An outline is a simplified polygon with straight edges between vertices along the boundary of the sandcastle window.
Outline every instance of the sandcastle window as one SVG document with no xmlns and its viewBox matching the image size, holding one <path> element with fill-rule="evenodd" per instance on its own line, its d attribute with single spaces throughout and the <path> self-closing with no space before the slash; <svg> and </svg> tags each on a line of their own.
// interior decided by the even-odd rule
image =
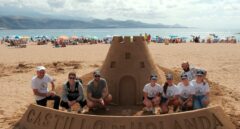
<svg viewBox="0 0 240 129">
<path fill-rule="evenodd" d="M 110 65 L 110 68 L 115 68 L 116 66 L 116 62 L 114 61 L 112 61 Z"/>
<path fill-rule="evenodd" d="M 131 53 L 127 53 L 129 52 L 125 53 L 125 59 L 130 59 L 131 57 Z"/>
<path fill-rule="evenodd" d="M 140 68 L 145 68 L 145 63 L 144 62 L 140 62 Z"/>
</svg>

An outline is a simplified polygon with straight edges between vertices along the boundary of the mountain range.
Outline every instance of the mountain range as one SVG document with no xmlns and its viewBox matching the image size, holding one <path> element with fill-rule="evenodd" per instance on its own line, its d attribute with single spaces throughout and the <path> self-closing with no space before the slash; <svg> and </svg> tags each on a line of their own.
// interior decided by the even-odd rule
<svg viewBox="0 0 240 129">
<path fill-rule="evenodd" d="M 105 20 L 99 19 L 91 19 L 87 21 L 86 20 L 68 19 L 48 18 L 38 18 L 34 17 L 18 16 L 0 16 L 0 29 L 75 29 L 96 28 L 187 28 L 187 27 L 177 24 L 173 25 L 155 24 L 144 23 L 139 21 L 130 20 L 122 21 L 111 19 L 103 19 Z"/>
</svg>

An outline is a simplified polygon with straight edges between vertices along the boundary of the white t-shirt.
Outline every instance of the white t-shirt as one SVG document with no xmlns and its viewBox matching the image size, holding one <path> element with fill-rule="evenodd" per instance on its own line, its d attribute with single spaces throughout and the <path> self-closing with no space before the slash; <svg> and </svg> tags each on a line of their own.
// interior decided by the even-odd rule
<svg viewBox="0 0 240 129">
<path fill-rule="evenodd" d="M 32 84 L 32 89 L 37 89 L 39 93 L 48 93 L 49 89 L 48 91 L 48 83 L 52 82 L 53 80 L 49 75 L 45 74 L 45 76 L 41 79 L 36 76 L 35 75 L 32 79 L 32 83 L 31 86 Z M 35 99 L 37 100 L 41 100 L 45 98 L 46 97 L 40 96 L 35 95 Z"/>
<path fill-rule="evenodd" d="M 174 86 L 168 86 L 166 93 L 166 94 L 163 92 L 162 96 L 166 98 L 172 98 L 177 95 L 179 95 L 179 90 L 176 85 L 172 85 Z"/>
<path fill-rule="evenodd" d="M 187 72 L 184 71 L 183 73 L 187 75 L 189 81 L 192 81 L 195 77 L 195 73 L 196 69 L 193 68 L 191 69 Z"/>
<path fill-rule="evenodd" d="M 144 92 L 148 94 L 148 97 L 152 98 L 156 96 L 158 93 L 162 93 L 163 91 L 162 86 L 161 85 L 156 83 L 155 86 L 151 86 L 151 83 L 149 83 L 145 85 L 143 91 Z"/>
<path fill-rule="evenodd" d="M 209 86 L 207 82 L 206 81 L 204 86 L 204 83 L 197 83 L 196 80 L 192 80 L 191 83 L 193 86 L 195 90 L 195 95 L 199 96 L 202 95 L 206 95 L 206 92 L 207 94 L 210 90 Z"/>
<path fill-rule="evenodd" d="M 186 99 L 190 97 L 190 96 L 195 94 L 195 90 L 191 83 L 190 82 L 188 86 L 186 86 L 181 82 L 180 82 L 177 87 L 178 87 L 180 96 L 183 98 L 187 98 Z"/>
</svg>

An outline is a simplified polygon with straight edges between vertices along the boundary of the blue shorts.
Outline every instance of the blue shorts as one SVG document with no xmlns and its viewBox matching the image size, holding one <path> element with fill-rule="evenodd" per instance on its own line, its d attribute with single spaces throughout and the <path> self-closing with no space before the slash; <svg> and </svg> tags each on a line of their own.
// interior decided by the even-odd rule
<svg viewBox="0 0 240 129">
<path fill-rule="evenodd" d="M 208 99 L 208 97 L 204 95 L 196 96 L 197 95 L 193 96 L 193 109 L 200 109 L 205 107 L 207 106 L 206 104 L 205 106 L 203 102 Z"/>
</svg>

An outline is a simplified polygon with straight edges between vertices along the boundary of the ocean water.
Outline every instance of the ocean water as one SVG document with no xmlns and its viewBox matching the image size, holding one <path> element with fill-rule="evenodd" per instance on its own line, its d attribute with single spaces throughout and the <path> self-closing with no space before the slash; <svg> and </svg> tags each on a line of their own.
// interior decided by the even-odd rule
<svg viewBox="0 0 240 129">
<path fill-rule="evenodd" d="M 96 36 L 100 38 L 106 37 L 108 35 L 112 36 L 115 35 L 121 35 L 126 36 L 124 35 L 132 36 L 147 33 L 152 35 L 152 37 L 159 36 L 164 37 L 168 37 L 171 35 L 175 35 L 181 37 L 185 37 L 189 40 L 191 39 L 191 35 L 201 36 L 201 38 L 207 38 L 209 34 L 216 34 L 220 38 L 224 38 L 230 36 L 235 36 L 240 42 L 240 34 L 240 29 L 210 29 L 190 28 L 114 28 L 112 29 L 39 29 L 9 30 L 0 30 L 0 38 L 4 37 L 5 36 L 17 35 L 24 36 L 22 35 L 32 36 L 45 35 L 49 37 L 56 37 L 61 35 L 74 36 L 72 35 L 81 36 Z"/>
</svg>

